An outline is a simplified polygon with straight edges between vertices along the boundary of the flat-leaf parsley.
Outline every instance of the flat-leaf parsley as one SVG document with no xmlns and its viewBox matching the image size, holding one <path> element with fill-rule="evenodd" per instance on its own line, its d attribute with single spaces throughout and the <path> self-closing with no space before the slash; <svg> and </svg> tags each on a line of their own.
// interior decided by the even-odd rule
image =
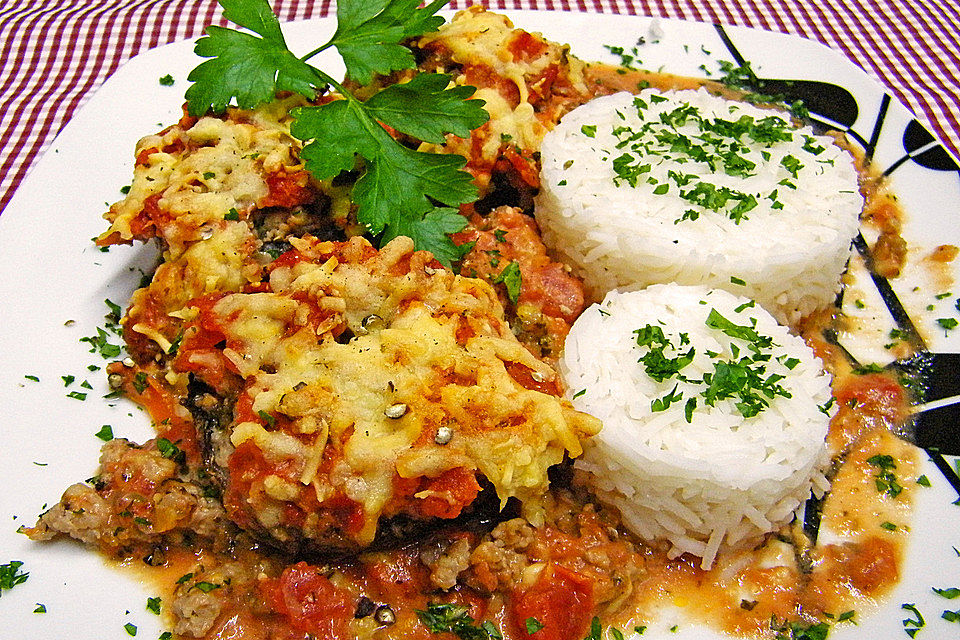
<svg viewBox="0 0 960 640">
<path fill-rule="evenodd" d="M 444 20 L 434 14 L 449 0 L 437 0 L 420 9 L 418 0 L 343 0 L 337 3 L 338 29 L 329 41 L 301 58 L 289 51 L 279 23 L 266 0 L 220 0 L 226 18 L 254 33 L 210 25 L 194 50 L 207 59 L 187 76 L 192 83 L 186 94 L 190 114 L 222 111 L 231 104 L 250 109 L 273 99 L 279 91 L 290 91 L 312 100 L 331 86 L 341 99 L 294 110 L 291 133 L 306 144 L 301 154 L 309 171 L 319 180 L 334 178 L 342 172 L 362 169 L 353 189 L 358 221 L 383 244 L 400 235 L 412 237 L 417 248 L 431 251 L 446 266 L 464 253 L 449 237 L 467 224 L 454 207 L 474 200 L 478 193 L 470 175 L 462 170 L 466 159 L 456 155 L 422 152 L 408 148 L 395 140 L 383 125 L 423 141 L 441 143 L 446 133 L 464 137 L 488 120 L 482 100 L 470 99 L 476 89 L 466 86 L 448 88 L 449 77 L 438 74 L 420 74 L 407 83 L 389 85 L 364 103 L 328 74 L 306 61 L 333 46 L 342 55 L 348 79 L 366 85 L 377 75 L 416 67 L 412 52 L 401 44 L 404 39 L 436 30 Z"/>
</svg>

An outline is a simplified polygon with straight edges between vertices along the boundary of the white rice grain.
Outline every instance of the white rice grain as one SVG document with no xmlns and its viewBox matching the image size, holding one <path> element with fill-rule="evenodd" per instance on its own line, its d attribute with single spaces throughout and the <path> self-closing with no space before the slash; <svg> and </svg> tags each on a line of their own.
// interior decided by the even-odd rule
<svg viewBox="0 0 960 640">
<path fill-rule="evenodd" d="M 672 545 L 671 556 L 689 553 L 702 557 L 702 566 L 709 569 L 719 549 L 747 544 L 789 522 L 812 491 L 821 496 L 828 483 L 822 473 L 828 458 L 824 442 L 833 404 L 828 377 L 810 348 L 756 304 L 722 290 L 672 284 L 652 286 L 640 292 L 610 292 L 602 302 L 587 309 L 570 330 L 560 364 L 575 407 L 602 419 L 603 429 L 575 465 L 580 476 L 601 501 L 619 510 L 626 525 L 639 537 L 650 540 L 667 539 Z M 706 397 L 709 381 L 726 365 L 751 367 L 762 380 L 772 379 L 783 391 L 764 396 L 757 414 L 738 408 L 741 396 L 722 397 L 709 406 Z M 669 344 L 661 353 L 671 362 L 693 350 L 688 363 L 659 382 L 650 375 L 648 363 L 640 360 L 654 348 L 638 343 L 637 329 L 659 327 Z M 654 404 L 670 394 L 680 398 L 659 409 Z M 718 323 L 716 314 L 731 324 Z"/>
<path fill-rule="evenodd" d="M 640 289 L 654 283 L 704 284 L 753 298 L 785 324 L 834 303 L 863 205 L 853 158 L 829 137 L 816 135 L 810 127 L 797 127 L 782 113 L 720 98 L 701 90 L 661 92 L 650 89 L 635 96 L 624 93 L 598 98 L 570 112 L 542 141 L 542 188 L 534 210 L 547 244 L 578 271 L 595 301 L 612 289 Z M 698 201 L 696 189 L 722 191 L 732 195 L 723 206 L 703 195 Z M 766 126 L 766 132 L 786 132 L 783 139 L 755 140 L 750 132 Z M 617 169 L 617 163 L 635 168 L 632 186 Z M 736 213 L 739 203 L 748 199 L 743 212 Z M 715 131 L 737 131 L 725 137 Z"/>
</svg>

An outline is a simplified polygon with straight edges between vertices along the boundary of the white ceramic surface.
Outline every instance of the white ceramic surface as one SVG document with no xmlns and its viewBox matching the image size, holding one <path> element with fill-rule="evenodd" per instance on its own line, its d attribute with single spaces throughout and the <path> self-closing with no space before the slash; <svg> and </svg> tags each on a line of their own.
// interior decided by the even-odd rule
<svg viewBox="0 0 960 640">
<path fill-rule="evenodd" d="M 154 49 L 128 62 L 96 92 L 63 131 L 20 188 L 0 220 L 0 398 L 0 455 L 10 475 L 0 498 L 0 563 L 21 559 L 30 579 L 0 597 L 0 637 L 14 639 L 129 640 L 124 623 L 138 626 L 137 638 L 155 639 L 163 629 L 159 619 L 144 608 L 151 586 L 138 583 L 132 574 L 111 568 L 96 554 L 68 541 L 36 545 L 15 532 L 19 525 L 32 525 L 44 506 L 56 503 L 63 489 L 94 474 L 101 441 L 93 435 L 107 423 L 117 436 L 142 441 L 152 436 L 147 416 L 127 400 L 109 403 L 99 398 L 107 392 L 104 371 L 88 371 L 87 366 L 107 364 L 79 339 L 94 334 L 108 310 L 104 298 L 123 305 L 154 258 L 152 246 L 116 247 L 101 253 L 90 241 L 106 227 L 101 215 L 131 180 L 135 140 L 178 120 L 189 70 L 198 63 L 189 41 Z M 934 486 L 918 492 L 918 505 L 902 582 L 873 612 L 858 611 L 859 626 L 840 625 L 831 638 L 904 637 L 901 603 L 916 603 L 928 621 L 919 638 L 958 637 L 960 627 L 940 619 L 941 612 L 960 603 L 939 598 L 930 588 L 960 585 L 960 507 L 951 504 L 958 496 L 931 462 L 923 467 Z M 716 70 L 716 61 L 730 56 L 712 25 L 606 15 L 518 12 L 510 14 L 517 25 L 569 44 L 581 59 L 615 61 L 603 44 L 632 47 L 641 35 L 648 40 L 638 51 L 645 67 L 701 76 L 700 64 Z M 844 87 L 857 98 L 860 114 L 853 128 L 869 139 L 885 90 L 840 55 L 814 43 L 778 34 L 728 27 L 730 38 L 761 77 L 824 80 Z M 907 161 L 890 179 L 910 219 L 904 234 L 911 245 L 928 248 L 947 242 L 960 245 L 960 183 L 957 172 L 933 171 Z M 880 166 L 889 166 L 904 154 L 900 138 L 912 115 L 893 100 L 878 138 L 875 157 Z M 306 53 L 332 31 L 332 21 L 318 20 L 285 26 L 293 51 Z M 644 638 L 713 638 L 716 634 L 683 621 L 676 612 L 667 612 Z M 960 330 L 948 336 L 929 317 L 920 319 L 934 351 L 960 351 Z M 169 73 L 177 80 L 173 87 L 161 86 L 157 79 Z M 70 391 L 88 391 L 86 401 L 66 397 Z M 339 69 L 339 61 L 332 57 L 322 64 Z M 71 375 L 77 380 L 67 388 L 61 377 Z M 39 602 L 46 606 L 46 614 L 32 613 Z M 663 32 L 658 43 L 650 42 L 656 32 Z M 678 633 L 665 631 L 679 622 Z M 78 387 L 86 379 L 93 390 Z"/>
</svg>

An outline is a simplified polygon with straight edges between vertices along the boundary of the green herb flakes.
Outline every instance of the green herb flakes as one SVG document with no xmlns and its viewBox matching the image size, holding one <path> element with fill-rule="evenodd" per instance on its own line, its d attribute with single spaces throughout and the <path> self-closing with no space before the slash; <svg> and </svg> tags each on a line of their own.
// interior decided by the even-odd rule
<svg viewBox="0 0 960 640">
<path fill-rule="evenodd" d="M 112 440 L 114 437 L 112 426 L 107 424 L 103 424 L 99 431 L 95 433 L 96 437 L 106 442 Z"/>
<path fill-rule="evenodd" d="M 902 603 L 901 608 L 912 613 L 913 617 L 907 618 L 902 620 L 902 623 L 904 630 L 911 638 L 915 638 L 920 629 L 925 626 L 925 620 L 920 612 L 913 603 Z"/>
<path fill-rule="evenodd" d="M 271 428 L 275 426 L 276 420 L 274 416 L 267 412 L 263 410 L 258 410 L 258 416 L 265 422 L 266 426 Z"/>
<path fill-rule="evenodd" d="M 770 621 L 770 628 L 775 634 L 776 640 L 825 640 L 829 632 L 829 625 L 823 622 L 806 625 L 800 622 L 790 621 L 792 622 L 785 621 L 779 622 L 775 614 Z"/>
<path fill-rule="evenodd" d="M 175 356 L 178 352 L 180 346 L 184 337 L 184 333 L 182 329 L 177 333 L 174 339 L 170 344 L 167 350 L 167 355 Z"/>
<path fill-rule="evenodd" d="M 161 77 L 160 77 L 158 81 L 160 85 L 165 86 L 173 86 L 175 82 L 174 78 L 171 74 L 167 74 Z"/>
<path fill-rule="evenodd" d="M 159 597 L 148 597 L 146 601 L 146 610 L 156 615 L 160 615 L 161 609 L 161 605 L 162 599 Z"/>
<path fill-rule="evenodd" d="M 582 640 L 602 640 L 602 629 L 599 617 L 594 616 L 591 621 L 590 631 L 586 637 Z"/>
<path fill-rule="evenodd" d="M 133 637 L 137 635 L 137 626 L 131 623 L 127 623 L 123 625 L 125 630 L 129 636 Z"/>
<path fill-rule="evenodd" d="M 29 577 L 29 573 L 19 571 L 23 566 L 23 562 L 15 560 L 5 564 L 0 564 L 0 597 L 4 590 L 9 590 L 18 585 L 26 581 Z"/>
<path fill-rule="evenodd" d="M 527 634 L 531 635 L 541 630 L 545 626 L 539 621 L 533 617 L 528 617 L 524 623 Z"/>
<path fill-rule="evenodd" d="M 894 459 L 890 456 L 885 454 L 877 454 L 867 459 L 867 463 L 878 468 L 877 472 L 874 478 L 877 491 L 887 495 L 892 498 L 896 498 L 901 493 L 903 489 L 894 473 L 896 466 Z"/>
<path fill-rule="evenodd" d="M 98 327 L 96 336 L 80 338 L 80 342 L 85 342 L 91 345 L 90 353 L 99 353 L 105 359 L 110 359 L 115 358 L 121 354 L 121 346 L 109 343 L 110 335 L 103 329 Z"/>
<path fill-rule="evenodd" d="M 937 318 L 936 321 L 938 325 L 946 331 L 954 329 L 960 324 L 957 319 L 951 318 Z"/>
<path fill-rule="evenodd" d="M 480 625 L 476 625 L 474 619 L 468 614 L 469 610 L 467 606 L 456 604 L 428 603 L 426 610 L 414 610 L 421 623 L 432 633 L 450 633 L 464 640 L 502 640 L 502 636 L 493 624 L 486 621 Z"/>
<path fill-rule="evenodd" d="M 163 457 L 177 462 L 181 462 L 185 460 L 185 453 L 175 444 L 166 438 L 161 437 L 156 439 L 156 445 L 159 452 Z"/>
<path fill-rule="evenodd" d="M 36 603 L 36 605 L 32 613 L 39 614 L 47 613 L 47 609 L 44 603 Z"/>
<path fill-rule="evenodd" d="M 932 588 L 933 592 L 942 597 L 948 599 L 955 599 L 960 597 L 960 588 L 954 587 L 941 589 L 937 588 Z"/>
<path fill-rule="evenodd" d="M 513 304 L 517 304 L 522 284 L 522 279 L 519 262 L 511 261 L 499 274 L 492 279 L 492 283 L 497 284 L 504 284 L 506 288 L 508 297 Z"/>
<path fill-rule="evenodd" d="M 214 590 L 221 588 L 224 585 L 209 582 L 207 581 L 199 581 L 191 587 L 199 590 L 205 593 L 209 593 Z"/>
<path fill-rule="evenodd" d="M 148 386 L 148 382 L 147 373 L 143 371 L 138 371 L 135 375 L 132 381 L 132 385 L 138 394 L 142 394 L 146 390 Z"/>
</svg>

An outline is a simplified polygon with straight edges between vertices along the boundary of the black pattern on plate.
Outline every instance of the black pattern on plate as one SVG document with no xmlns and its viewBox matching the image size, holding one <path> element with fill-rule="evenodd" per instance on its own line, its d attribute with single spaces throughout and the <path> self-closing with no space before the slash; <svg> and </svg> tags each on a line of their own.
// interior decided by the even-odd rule
<svg viewBox="0 0 960 640">
<path fill-rule="evenodd" d="M 868 139 L 853 129 L 860 112 L 856 97 L 846 89 L 831 83 L 805 80 L 765 79 L 757 78 L 757 91 L 784 96 L 790 101 L 802 100 L 813 120 L 824 126 L 842 131 L 863 146 L 866 161 L 872 160 L 882 133 L 891 101 L 890 95 L 884 92 Z M 930 354 L 915 325 L 887 279 L 870 270 L 873 283 L 897 325 L 918 354 L 908 361 L 892 363 L 897 370 L 920 384 L 926 402 L 960 395 L 960 354 Z M 948 482 L 960 495 L 960 479 L 942 454 L 960 455 L 960 403 L 941 405 L 920 410 L 900 434 L 925 449 Z M 905 128 L 902 138 L 905 154 L 882 173 L 887 177 L 908 159 L 927 169 L 938 171 L 960 171 L 960 167 L 927 130 L 914 119 Z M 810 498 L 805 506 L 803 529 L 816 542 L 821 519 L 822 500 Z M 734 61 L 741 67 L 748 63 L 721 24 L 713 26 Z M 852 243 L 869 268 L 872 262 L 870 249 L 862 235 L 858 234 Z M 836 333 L 828 332 L 827 338 L 836 344 Z M 843 348 L 844 353 L 856 364 L 855 359 Z"/>
<path fill-rule="evenodd" d="M 937 467 L 960 497 L 960 478 L 955 470 L 939 451 L 933 450 L 928 450 L 929 458 Z"/>
<path fill-rule="evenodd" d="M 862 235 L 858 234 L 853 240 L 854 247 L 863 258 L 870 273 L 872 281 L 886 306 L 901 332 L 906 336 L 907 340 L 916 351 L 926 351 L 926 345 L 889 282 L 887 278 L 875 273 L 872 268 L 872 255 L 870 249 Z"/>
<path fill-rule="evenodd" d="M 825 127 L 848 132 L 862 144 L 866 146 L 866 142 L 862 137 L 851 130 L 859 115 L 859 109 L 856 99 L 848 90 L 837 85 L 821 81 L 762 78 L 757 77 L 755 90 L 764 94 L 774 96 L 783 96 L 786 102 L 802 101 L 814 120 Z M 748 63 L 738 50 L 722 26 L 714 25 L 717 32 L 731 56 L 740 67 Z"/>
<path fill-rule="evenodd" d="M 883 176 L 889 176 L 897 169 L 907 161 L 912 161 L 923 168 L 935 171 L 956 171 L 960 176 L 960 167 L 927 129 L 914 118 L 908 124 L 903 132 L 902 143 L 905 154 L 893 163 L 883 172 Z"/>
</svg>

